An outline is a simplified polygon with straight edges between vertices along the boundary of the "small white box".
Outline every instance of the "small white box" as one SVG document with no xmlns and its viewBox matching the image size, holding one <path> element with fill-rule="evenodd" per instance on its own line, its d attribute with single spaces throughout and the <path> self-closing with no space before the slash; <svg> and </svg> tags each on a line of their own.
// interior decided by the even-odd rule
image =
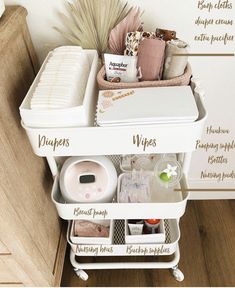
<svg viewBox="0 0 235 288">
<path fill-rule="evenodd" d="M 72 222 L 70 233 L 70 239 L 73 244 L 94 244 L 92 245 L 98 244 L 111 245 L 113 241 L 114 223 L 114 221 L 113 220 L 94 220 L 90 221 L 96 223 L 103 225 L 105 221 L 105 223 L 110 222 L 109 225 L 109 237 L 82 237 L 74 236 L 74 227 L 75 221 Z"/>
<path fill-rule="evenodd" d="M 31 99 L 36 88 L 39 82 L 41 75 L 52 52 L 49 53 L 40 70 L 29 90 L 25 98 L 20 107 L 20 114 L 24 124 L 29 127 L 40 128 L 77 127 L 81 127 L 92 126 L 96 108 L 97 96 L 97 85 L 96 80 L 97 72 L 99 67 L 98 60 L 98 55 L 96 50 L 83 50 L 87 53 L 90 64 L 90 71 L 88 79 L 85 93 L 82 106 L 80 106 L 63 109 L 53 110 L 32 110 L 30 107 Z"/>
<path fill-rule="evenodd" d="M 125 223 L 125 243 L 128 244 L 160 244 L 165 243 L 166 236 L 165 233 L 164 220 L 161 220 L 160 223 L 159 229 L 159 233 L 153 234 L 132 235 L 129 234 L 128 220 L 126 220 Z"/>
<path fill-rule="evenodd" d="M 0 19 L 3 14 L 5 10 L 5 5 L 3 0 L 0 0 Z"/>
</svg>

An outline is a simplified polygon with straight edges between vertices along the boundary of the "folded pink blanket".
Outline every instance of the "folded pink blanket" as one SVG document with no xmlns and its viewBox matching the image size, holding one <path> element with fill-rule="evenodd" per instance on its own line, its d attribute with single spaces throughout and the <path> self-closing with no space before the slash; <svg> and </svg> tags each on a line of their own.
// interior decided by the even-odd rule
<svg viewBox="0 0 235 288">
<path fill-rule="evenodd" d="M 138 60 L 137 67 L 139 70 L 140 77 L 140 81 L 148 81 L 161 80 L 163 71 L 164 60 L 165 46 L 165 41 L 162 40 L 157 38 L 158 39 L 144 39 L 140 44 L 138 54 Z"/>
</svg>

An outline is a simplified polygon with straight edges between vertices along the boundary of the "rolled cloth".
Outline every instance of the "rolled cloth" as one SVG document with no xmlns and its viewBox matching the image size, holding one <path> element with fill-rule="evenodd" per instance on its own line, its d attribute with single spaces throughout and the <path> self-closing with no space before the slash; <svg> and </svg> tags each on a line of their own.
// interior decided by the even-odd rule
<svg viewBox="0 0 235 288">
<path fill-rule="evenodd" d="M 188 49 L 189 47 L 187 43 L 183 41 L 179 40 L 172 40 L 168 42 L 167 42 L 166 46 L 165 59 L 164 69 L 163 76 L 163 80 L 167 80 L 175 78 L 180 76 L 183 75 L 187 65 L 188 61 L 188 56 L 175 56 L 178 54 L 188 54 Z"/>
</svg>

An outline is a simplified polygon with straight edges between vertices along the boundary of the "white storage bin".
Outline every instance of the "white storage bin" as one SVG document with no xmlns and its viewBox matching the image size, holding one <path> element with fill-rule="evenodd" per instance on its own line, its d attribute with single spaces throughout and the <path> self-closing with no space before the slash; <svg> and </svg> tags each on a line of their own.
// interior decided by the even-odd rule
<svg viewBox="0 0 235 288">
<path fill-rule="evenodd" d="M 95 220 L 97 221 L 89 220 L 92 222 L 103 225 L 105 221 L 106 222 L 109 221 L 109 237 L 79 237 L 74 235 L 74 229 L 75 221 L 72 221 L 70 232 L 70 241 L 74 244 L 100 244 L 111 245 L 113 241 L 114 225 L 113 220 Z"/>
<path fill-rule="evenodd" d="M 128 244 L 160 244 L 165 243 L 166 235 L 165 233 L 164 220 L 161 220 L 160 222 L 159 229 L 159 233 L 151 234 L 133 235 L 132 236 L 129 232 L 128 221 L 127 219 L 125 222 L 125 243 Z"/>
<path fill-rule="evenodd" d="M 97 99 L 97 88 L 96 77 L 98 69 L 98 55 L 96 50 L 83 50 L 87 53 L 90 64 L 90 73 L 88 79 L 85 93 L 82 106 L 80 106 L 63 109 L 51 110 L 49 114 L 47 110 L 34 110 L 30 109 L 30 105 L 31 99 L 36 88 L 38 84 L 42 73 L 46 65 L 48 60 L 53 52 L 49 53 L 25 98 L 20 107 L 20 112 L 23 123 L 27 126 L 30 127 L 50 128 L 67 127 L 80 127 L 88 126 L 92 125 Z"/>
<path fill-rule="evenodd" d="M 182 191 L 179 192 L 175 191 L 175 195 L 171 194 L 173 198 L 167 197 L 165 201 L 154 203 L 66 203 L 61 194 L 59 186 L 59 178 L 58 175 L 55 179 L 51 195 L 52 200 L 54 203 L 60 217 L 65 220 L 74 220 L 78 219 L 91 220 L 116 219 L 149 219 L 153 218 L 164 219 L 173 219 L 182 217 L 185 212 L 187 201 L 189 197 L 189 193 L 186 189 L 187 189 L 187 184 L 184 177 L 181 181 L 181 185 Z M 175 196 L 177 193 L 178 197 Z"/>
</svg>

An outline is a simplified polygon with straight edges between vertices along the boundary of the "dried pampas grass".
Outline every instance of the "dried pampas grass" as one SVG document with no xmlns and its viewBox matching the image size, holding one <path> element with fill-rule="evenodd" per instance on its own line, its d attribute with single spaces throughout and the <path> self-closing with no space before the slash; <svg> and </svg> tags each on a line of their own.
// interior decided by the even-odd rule
<svg viewBox="0 0 235 288">
<path fill-rule="evenodd" d="M 120 0 L 74 0 L 73 3 L 66 2 L 69 14 L 68 16 L 64 14 L 60 13 L 60 16 L 65 26 L 67 31 L 63 31 L 56 27 L 54 28 L 58 31 L 67 39 L 74 44 L 81 46 L 86 49 L 93 49 L 97 50 L 100 55 L 108 50 L 108 43 L 109 37 L 111 30 L 125 18 L 131 10 L 128 6 L 127 2 L 124 3 Z"/>
</svg>

